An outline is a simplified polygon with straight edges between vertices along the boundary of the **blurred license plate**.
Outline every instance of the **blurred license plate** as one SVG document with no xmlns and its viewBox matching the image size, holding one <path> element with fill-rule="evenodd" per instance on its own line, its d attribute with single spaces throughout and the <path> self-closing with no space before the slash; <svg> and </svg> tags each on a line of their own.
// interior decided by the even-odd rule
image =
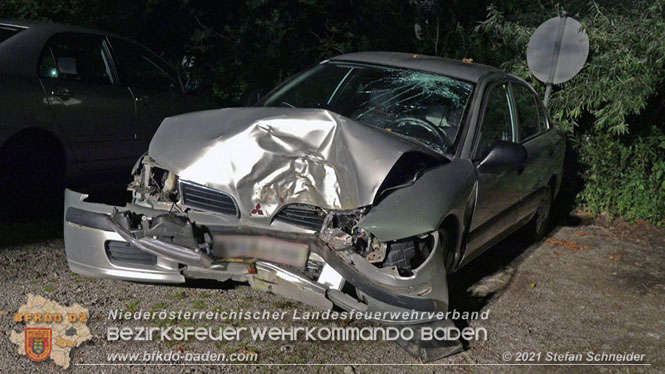
<svg viewBox="0 0 665 374">
<path fill-rule="evenodd" d="M 308 259 L 309 251 L 309 245 L 304 243 L 291 242 L 264 236 L 238 235 L 214 235 L 214 253 L 215 257 L 229 258 L 250 258 L 289 265 L 304 268 Z"/>
</svg>

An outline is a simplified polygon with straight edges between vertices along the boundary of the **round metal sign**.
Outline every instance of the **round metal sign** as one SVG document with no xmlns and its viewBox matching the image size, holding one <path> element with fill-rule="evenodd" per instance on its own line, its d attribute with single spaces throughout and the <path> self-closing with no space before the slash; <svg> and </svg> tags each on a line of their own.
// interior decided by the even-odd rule
<svg viewBox="0 0 665 374">
<path fill-rule="evenodd" d="M 589 48 L 589 39 L 581 24 L 576 20 L 567 16 L 551 18 L 539 26 L 531 37 L 527 47 L 527 62 L 530 70 L 537 79 L 549 85 L 563 83 L 574 77 L 582 68 L 587 59 Z"/>
</svg>

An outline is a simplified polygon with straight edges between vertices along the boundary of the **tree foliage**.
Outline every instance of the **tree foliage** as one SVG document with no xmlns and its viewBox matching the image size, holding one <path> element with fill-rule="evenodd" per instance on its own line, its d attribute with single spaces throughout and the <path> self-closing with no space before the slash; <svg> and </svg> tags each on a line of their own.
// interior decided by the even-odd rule
<svg viewBox="0 0 665 374">
<path fill-rule="evenodd" d="M 220 6 L 218 2 L 201 4 L 192 7 L 192 17 L 197 26 L 192 35 L 190 43 L 186 46 L 188 53 L 196 57 L 194 74 L 201 79 L 214 82 L 213 89 L 216 96 L 229 103 L 238 102 L 242 92 L 248 89 L 257 89 L 264 94 L 278 83 L 296 72 L 334 55 L 359 50 L 409 50 L 415 38 L 412 29 L 413 9 L 404 1 L 392 1 L 370 0 L 361 2 L 330 0 L 325 1 L 309 0 L 248 0 L 236 2 L 231 6 Z"/>
<path fill-rule="evenodd" d="M 555 123 L 569 134 L 570 142 L 579 156 L 585 185 L 577 198 L 592 213 L 607 213 L 629 219 L 647 219 L 659 222 L 665 218 L 665 135 L 663 131 L 663 103 L 652 103 L 663 96 L 662 84 L 665 74 L 665 0 L 653 1 L 567 2 L 565 10 L 581 22 L 590 39 L 589 59 L 579 75 L 554 89 L 548 110 Z M 564 9 L 556 5 L 544 6 L 539 2 L 532 2 L 515 9 L 493 6 L 489 8 L 487 19 L 473 29 L 472 57 L 477 61 L 499 66 L 528 79 L 542 94 L 544 87 L 528 70 L 525 53 L 528 41 L 537 26 L 549 18 L 560 15 Z"/>
<path fill-rule="evenodd" d="M 646 1 L 632 1 L 630 7 L 620 7 L 618 2 L 591 3 L 572 8 L 577 10 L 573 16 L 582 23 L 590 39 L 590 52 L 588 60 L 581 73 L 555 91 L 551 101 L 550 114 L 560 126 L 568 131 L 575 131 L 583 114 L 592 114 L 595 131 L 613 133 L 619 135 L 629 133 L 628 116 L 639 114 L 645 108 L 657 85 L 663 79 L 665 68 L 665 0 L 656 2 Z M 545 13 L 541 7 L 532 6 L 533 10 L 513 20 L 506 19 L 498 8 L 490 8 L 488 19 L 474 29 L 477 35 L 476 42 L 482 41 L 500 49 L 500 53 L 489 55 L 483 54 L 483 58 L 495 63 L 532 81 L 534 85 L 542 86 L 529 74 L 525 56 L 526 46 L 532 33 L 538 25 L 551 17 L 560 15 L 564 9 L 554 8 Z"/>
</svg>

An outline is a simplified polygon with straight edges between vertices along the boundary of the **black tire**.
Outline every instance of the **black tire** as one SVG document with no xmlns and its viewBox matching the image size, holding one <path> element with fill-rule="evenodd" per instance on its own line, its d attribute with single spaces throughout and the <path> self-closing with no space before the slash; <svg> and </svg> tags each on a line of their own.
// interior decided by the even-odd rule
<svg viewBox="0 0 665 374">
<path fill-rule="evenodd" d="M 26 219 L 61 214 L 64 194 L 65 158 L 60 145 L 54 141 L 43 139 L 18 138 L 9 140 L 0 150 L 0 159 L 2 163 L 0 170 L 0 216 L 13 219 Z"/>
<path fill-rule="evenodd" d="M 548 185 L 545 193 L 534 216 L 529 223 L 527 229 L 530 236 L 531 240 L 537 242 L 543 239 L 544 237 L 550 229 L 550 221 L 552 213 L 553 191 L 550 185 Z"/>
</svg>

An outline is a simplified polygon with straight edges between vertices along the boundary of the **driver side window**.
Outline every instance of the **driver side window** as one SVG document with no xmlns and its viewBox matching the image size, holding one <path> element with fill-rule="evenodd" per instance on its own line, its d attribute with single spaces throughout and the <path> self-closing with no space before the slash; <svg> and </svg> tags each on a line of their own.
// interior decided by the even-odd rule
<svg viewBox="0 0 665 374">
<path fill-rule="evenodd" d="M 515 141 L 513 122 L 510 107 L 509 95 L 506 84 L 502 84 L 492 88 L 488 96 L 479 136 L 475 154 L 474 160 L 481 160 L 485 158 L 494 144 L 499 140 L 510 141 Z"/>
</svg>

